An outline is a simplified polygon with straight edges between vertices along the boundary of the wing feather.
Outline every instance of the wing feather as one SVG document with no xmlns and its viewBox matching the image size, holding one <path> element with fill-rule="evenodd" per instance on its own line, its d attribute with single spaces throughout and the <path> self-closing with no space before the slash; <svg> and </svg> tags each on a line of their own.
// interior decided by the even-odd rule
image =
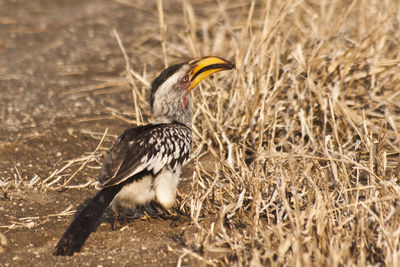
<svg viewBox="0 0 400 267">
<path fill-rule="evenodd" d="M 106 187 L 118 184 L 124 181 L 130 177 L 145 170 L 151 171 L 156 174 L 164 167 L 168 165 L 176 166 L 176 163 L 184 164 L 188 159 L 192 144 L 191 129 L 184 125 L 177 123 L 171 124 L 152 124 L 128 129 L 119 137 L 108 153 L 104 162 L 98 178 L 101 187 Z M 181 149 L 182 145 L 189 149 Z"/>
</svg>

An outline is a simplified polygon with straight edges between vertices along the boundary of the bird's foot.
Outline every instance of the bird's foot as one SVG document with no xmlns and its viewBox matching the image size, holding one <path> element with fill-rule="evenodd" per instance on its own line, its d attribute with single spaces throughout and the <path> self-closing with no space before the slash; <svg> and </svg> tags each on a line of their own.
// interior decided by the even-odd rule
<svg viewBox="0 0 400 267">
<path fill-rule="evenodd" d="M 118 216 L 116 216 L 114 221 L 111 226 L 112 227 L 112 231 L 115 231 L 120 229 L 124 226 L 125 222 L 126 221 Z"/>
<path fill-rule="evenodd" d="M 142 207 L 142 210 L 145 216 L 144 220 L 145 219 L 157 219 L 168 220 L 171 215 L 171 213 L 167 210 L 153 202 L 151 202 Z"/>
</svg>

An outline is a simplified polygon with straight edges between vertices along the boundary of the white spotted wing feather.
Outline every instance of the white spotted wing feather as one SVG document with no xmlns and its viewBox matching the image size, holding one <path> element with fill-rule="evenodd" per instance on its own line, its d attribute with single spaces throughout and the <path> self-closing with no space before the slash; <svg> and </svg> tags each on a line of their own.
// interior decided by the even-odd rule
<svg viewBox="0 0 400 267">
<path fill-rule="evenodd" d="M 178 165 L 184 165 L 188 159 L 192 143 L 191 129 L 182 124 L 174 123 L 170 124 L 154 124 L 128 129 L 120 136 L 107 155 L 99 175 L 99 187 L 106 187 L 118 184 L 135 175 L 143 171 L 151 171 L 155 176 L 164 166 L 169 166 L 173 169 Z"/>
</svg>

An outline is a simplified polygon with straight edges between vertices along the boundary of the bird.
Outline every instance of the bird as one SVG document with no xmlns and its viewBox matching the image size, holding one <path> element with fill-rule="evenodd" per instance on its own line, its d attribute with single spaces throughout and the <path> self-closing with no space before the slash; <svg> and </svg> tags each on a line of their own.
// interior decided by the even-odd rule
<svg viewBox="0 0 400 267">
<path fill-rule="evenodd" d="M 186 62 L 173 65 L 163 70 L 151 84 L 150 105 L 154 121 L 146 125 L 132 127 L 124 131 L 118 138 L 106 155 L 99 173 L 96 186 L 99 190 L 89 202 L 75 217 L 58 242 L 53 251 L 53 255 L 60 256 L 71 256 L 76 252 L 80 252 L 88 237 L 95 229 L 105 210 L 110 206 L 118 219 L 121 207 L 136 208 L 152 203 L 164 210 L 170 210 L 174 204 L 176 196 L 176 191 L 182 167 L 188 161 L 192 145 L 192 120 L 193 108 L 190 93 L 202 80 L 216 72 L 234 69 L 236 65 L 218 56 L 205 56 Z"/>
</svg>

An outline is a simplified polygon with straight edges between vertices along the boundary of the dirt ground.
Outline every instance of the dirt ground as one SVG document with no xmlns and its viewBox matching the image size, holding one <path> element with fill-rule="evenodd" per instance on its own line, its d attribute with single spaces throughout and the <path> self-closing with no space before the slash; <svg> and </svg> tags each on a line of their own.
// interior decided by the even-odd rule
<svg viewBox="0 0 400 267">
<path fill-rule="evenodd" d="M 95 193 L 93 187 L 72 190 L 54 191 L 27 185 L 36 175 L 42 181 L 54 171 L 63 167 L 68 160 L 81 157 L 94 150 L 105 128 L 110 128 L 103 147 L 109 147 L 114 139 L 128 124 L 128 120 L 133 119 L 132 92 L 121 73 L 125 67 L 125 60 L 111 30 L 116 29 L 124 44 L 134 68 L 142 70 L 143 66 L 159 71 L 163 68 L 161 56 L 156 57 L 160 49 L 159 38 L 159 25 L 156 4 L 146 5 L 146 1 L 137 1 L 137 8 L 116 1 L 38 0 L 31 1 L 15 0 L 0 0 L 0 184 L 0 232 L 3 238 L 1 246 L 0 261 L 2 266 L 88 265 L 106 266 L 113 265 L 176 265 L 183 248 L 181 238 L 188 230 L 190 223 L 172 221 L 135 219 L 121 229 L 112 231 L 109 223 L 105 222 L 90 236 L 82 252 L 72 257 L 55 257 L 51 255 L 54 246 L 72 219 L 73 213 L 66 216 L 56 216 L 69 207 L 73 210 L 86 199 Z M 83 169 L 75 178 L 74 184 L 81 184 L 94 179 L 98 171 L 93 164 Z M 170 12 L 181 12 L 179 2 L 164 6 Z M 189 181 L 191 176 L 190 166 L 183 173 L 184 180 Z M 154 38 L 142 40 L 143 33 L 154 32 Z M 89 88 L 99 88 L 94 94 Z M 154 45 L 154 52 L 146 49 Z M 181 264 L 191 264 L 184 259 Z M 142 48 L 145 42 L 147 48 Z"/>
</svg>

